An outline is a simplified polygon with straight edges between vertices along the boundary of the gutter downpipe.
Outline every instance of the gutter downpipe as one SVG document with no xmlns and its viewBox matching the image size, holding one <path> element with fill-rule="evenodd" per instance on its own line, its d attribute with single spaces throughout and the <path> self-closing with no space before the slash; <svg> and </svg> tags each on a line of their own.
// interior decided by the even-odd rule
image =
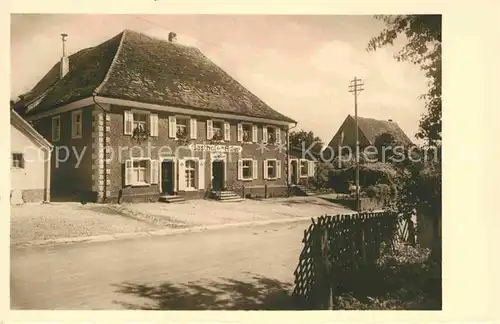
<svg viewBox="0 0 500 324">
<path fill-rule="evenodd" d="M 290 142 L 289 138 L 290 134 L 290 130 L 296 128 L 298 123 L 296 122 L 294 126 L 292 127 L 288 127 L 287 130 L 286 134 L 287 138 L 287 146 L 286 155 L 287 159 L 286 163 L 287 169 L 286 181 L 287 187 L 287 194 L 289 198 L 291 194 L 290 174 L 290 153 L 289 155 L 290 147 Z"/>
<path fill-rule="evenodd" d="M 107 145 L 106 140 L 107 134 L 106 130 L 107 122 L 107 118 L 106 120 L 107 114 L 106 109 L 99 104 L 95 99 L 96 95 L 95 91 L 92 95 L 93 100 L 96 105 L 102 109 L 103 113 L 103 155 L 104 159 L 103 164 L 103 179 L 104 177 L 103 186 L 103 202 L 105 202 L 107 198 L 106 191 L 107 193 L 107 166 L 106 162 L 107 158 L 107 152 L 106 147 Z"/>
</svg>

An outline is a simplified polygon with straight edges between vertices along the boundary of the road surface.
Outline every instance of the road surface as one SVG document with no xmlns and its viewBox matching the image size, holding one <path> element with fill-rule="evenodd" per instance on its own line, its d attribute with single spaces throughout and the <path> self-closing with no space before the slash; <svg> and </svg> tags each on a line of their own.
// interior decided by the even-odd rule
<svg viewBox="0 0 500 324">
<path fill-rule="evenodd" d="M 11 309 L 57 309 L 61 310 L 130 309 L 281 309 L 286 307 L 288 295 L 293 287 L 293 274 L 302 246 L 303 231 L 309 225 L 309 221 L 292 223 L 225 229 L 158 237 L 41 247 L 11 248 Z"/>
</svg>

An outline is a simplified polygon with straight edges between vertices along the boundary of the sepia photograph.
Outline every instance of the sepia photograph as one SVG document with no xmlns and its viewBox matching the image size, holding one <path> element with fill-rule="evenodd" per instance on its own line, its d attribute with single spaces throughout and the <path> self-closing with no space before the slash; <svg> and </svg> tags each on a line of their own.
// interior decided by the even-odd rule
<svg viewBox="0 0 500 324">
<path fill-rule="evenodd" d="M 354 15 L 125 14 L 10 14 L 10 309 L 18 310 L 442 310 L 442 14 Z"/>
</svg>

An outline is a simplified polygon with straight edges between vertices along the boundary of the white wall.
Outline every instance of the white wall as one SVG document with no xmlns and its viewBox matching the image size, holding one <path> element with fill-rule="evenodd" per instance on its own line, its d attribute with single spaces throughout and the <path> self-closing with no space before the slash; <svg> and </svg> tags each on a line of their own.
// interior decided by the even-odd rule
<svg viewBox="0 0 500 324">
<path fill-rule="evenodd" d="M 10 161 L 11 169 L 11 189 L 14 190 L 37 189 L 45 189 L 45 160 L 47 156 L 43 150 L 40 150 L 39 145 L 26 135 L 19 130 L 15 126 L 11 125 L 11 153 L 23 153 L 25 162 L 24 165 L 24 169 L 13 169 Z"/>
</svg>

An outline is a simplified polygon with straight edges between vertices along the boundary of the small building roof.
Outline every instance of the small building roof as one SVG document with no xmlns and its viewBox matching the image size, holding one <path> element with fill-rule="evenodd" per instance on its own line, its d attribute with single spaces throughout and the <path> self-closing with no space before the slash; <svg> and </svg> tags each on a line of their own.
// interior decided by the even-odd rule
<svg viewBox="0 0 500 324">
<path fill-rule="evenodd" d="M 25 120 L 21 117 L 18 113 L 11 109 L 11 125 L 15 126 L 21 131 L 34 140 L 39 145 L 48 149 L 52 149 L 53 145 L 39 133 Z"/>
</svg>

